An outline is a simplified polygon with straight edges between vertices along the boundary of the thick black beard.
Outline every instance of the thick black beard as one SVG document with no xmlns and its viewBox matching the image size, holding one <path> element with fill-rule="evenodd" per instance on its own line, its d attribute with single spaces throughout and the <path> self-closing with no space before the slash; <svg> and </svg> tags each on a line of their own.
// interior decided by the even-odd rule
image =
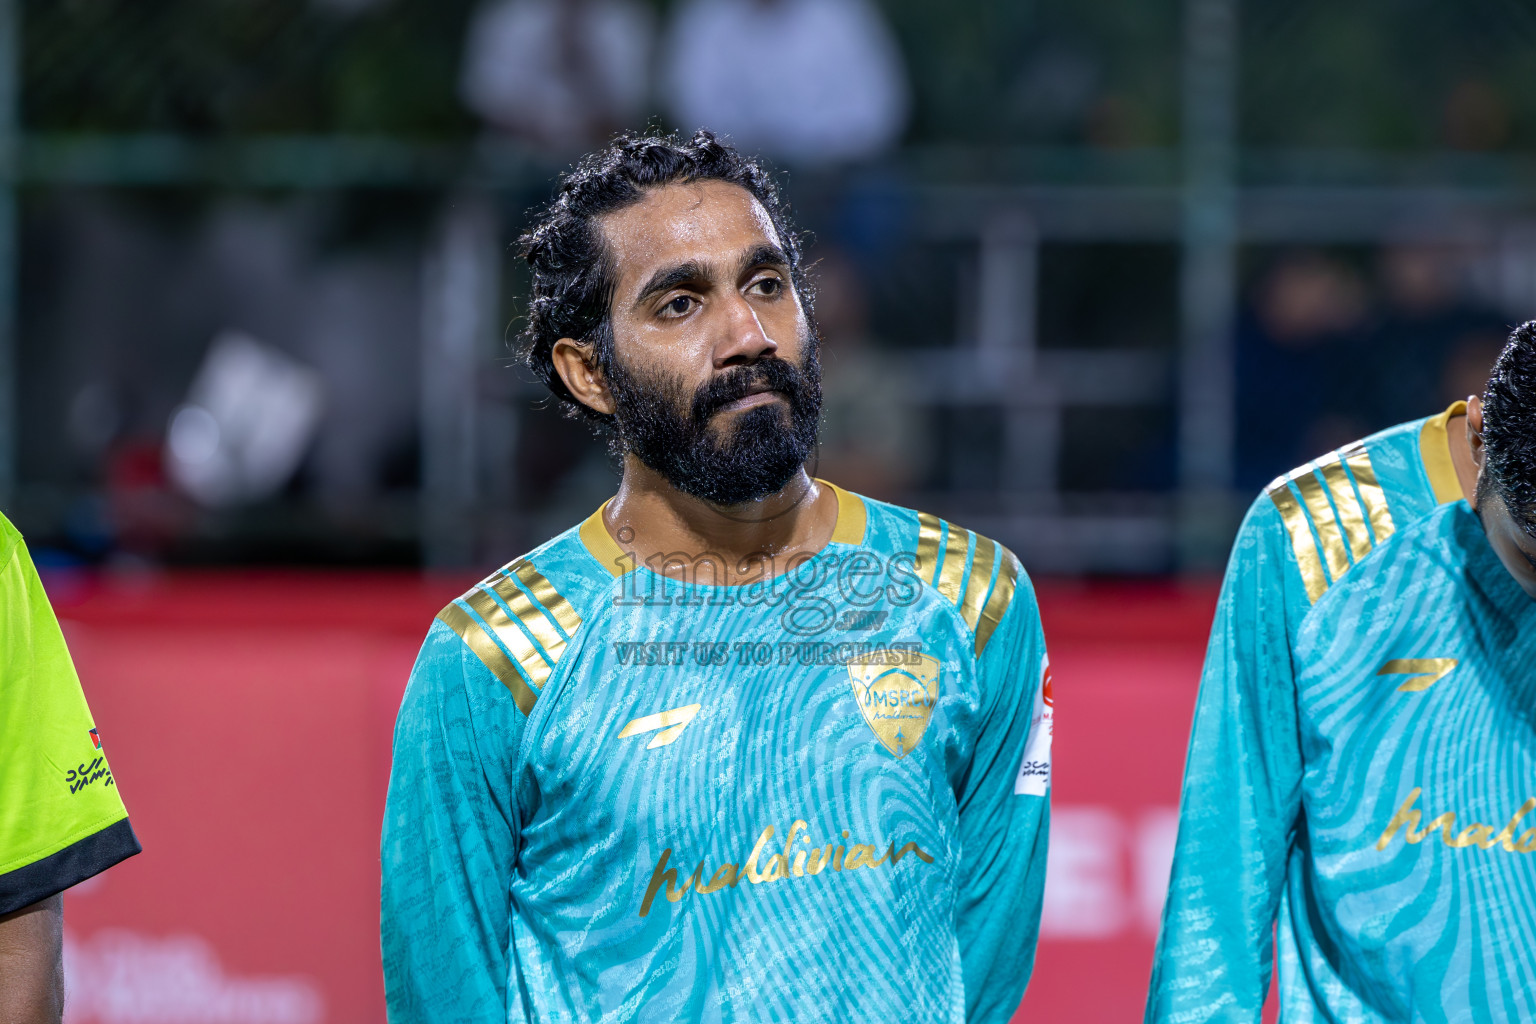
<svg viewBox="0 0 1536 1024">
<path fill-rule="evenodd" d="M 604 373 L 616 406 L 614 444 L 619 454 L 632 454 L 683 493 L 717 505 L 729 506 L 757 500 L 784 487 L 805 463 L 815 446 L 822 398 L 819 363 L 812 340 L 801 367 L 773 356 L 730 370 L 692 392 L 680 378 L 625 369 L 614 359 Z M 721 408 L 764 386 L 780 394 L 788 404 L 788 423 L 779 404 L 760 406 L 739 415 L 723 432 L 711 426 L 711 417 Z"/>
</svg>

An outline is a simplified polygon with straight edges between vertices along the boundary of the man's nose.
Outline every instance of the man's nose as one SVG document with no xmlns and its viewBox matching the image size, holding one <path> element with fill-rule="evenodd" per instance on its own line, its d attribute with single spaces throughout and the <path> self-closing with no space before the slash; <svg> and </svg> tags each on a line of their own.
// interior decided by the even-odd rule
<svg viewBox="0 0 1536 1024">
<path fill-rule="evenodd" d="M 776 355 L 778 344 L 769 336 L 751 305 L 743 296 L 737 295 L 727 302 L 724 329 L 715 350 L 713 364 L 717 370 L 737 365 L 745 365 Z"/>
</svg>

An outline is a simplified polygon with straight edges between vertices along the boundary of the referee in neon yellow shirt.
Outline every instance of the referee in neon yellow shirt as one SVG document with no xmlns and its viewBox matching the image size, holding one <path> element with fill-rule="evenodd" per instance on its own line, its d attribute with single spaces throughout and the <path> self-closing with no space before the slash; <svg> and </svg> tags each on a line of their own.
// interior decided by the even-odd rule
<svg viewBox="0 0 1536 1024">
<path fill-rule="evenodd" d="M 57 1024 L 63 1015 L 62 891 L 140 851 L 59 627 L 19 532 L 0 514 L 0 1020 L 8 1024 Z"/>
</svg>

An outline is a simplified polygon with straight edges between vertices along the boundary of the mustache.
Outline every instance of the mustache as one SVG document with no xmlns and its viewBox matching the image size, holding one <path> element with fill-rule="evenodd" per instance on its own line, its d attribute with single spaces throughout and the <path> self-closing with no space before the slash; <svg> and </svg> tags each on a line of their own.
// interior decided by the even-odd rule
<svg viewBox="0 0 1536 1024">
<path fill-rule="evenodd" d="M 726 405 L 761 391 L 772 391 L 787 399 L 796 409 L 803 403 L 809 384 L 805 372 L 794 364 L 780 358 L 767 358 L 751 364 L 732 369 L 697 389 L 692 403 L 691 418 L 696 422 L 703 422 Z"/>
</svg>

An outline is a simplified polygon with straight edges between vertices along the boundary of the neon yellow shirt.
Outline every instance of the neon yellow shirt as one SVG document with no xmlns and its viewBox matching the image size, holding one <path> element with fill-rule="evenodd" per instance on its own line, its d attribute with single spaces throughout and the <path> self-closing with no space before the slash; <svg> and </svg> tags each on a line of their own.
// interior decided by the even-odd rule
<svg viewBox="0 0 1536 1024">
<path fill-rule="evenodd" d="M 57 621 L 19 532 L 0 514 L 0 915 L 42 901 L 140 851 Z"/>
</svg>

